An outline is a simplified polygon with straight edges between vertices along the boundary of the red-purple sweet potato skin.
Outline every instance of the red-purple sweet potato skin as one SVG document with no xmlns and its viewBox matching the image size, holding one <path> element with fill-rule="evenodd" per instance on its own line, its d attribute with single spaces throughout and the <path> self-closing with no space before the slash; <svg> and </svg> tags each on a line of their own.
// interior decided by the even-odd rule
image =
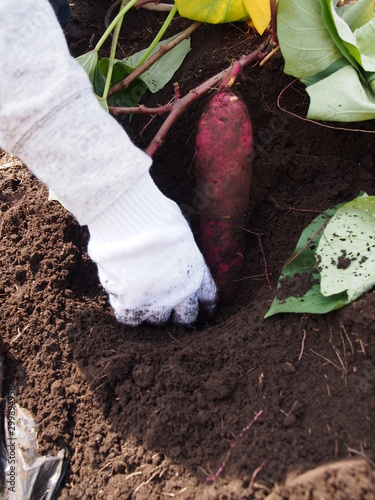
<svg viewBox="0 0 375 500">
<path fill-rule="evenodd" d="M 226 303 L 233 299 L 236 293 L 244 262 L 245 231 L 242 229 L 245 215 L 249 205 L 252 177 L 252 146 L 253 138 L 251 121 L 246 106 L 240 98 L 228 90 L 224 90 L 215 95 L 202 115 L 198 125 L 196 140 L 196 154 L 195 161 L 197 181 L 197 189 L 200 201 L 200 222 L 202 251 L 218 287 L 220 303 Z"/>
</svg>

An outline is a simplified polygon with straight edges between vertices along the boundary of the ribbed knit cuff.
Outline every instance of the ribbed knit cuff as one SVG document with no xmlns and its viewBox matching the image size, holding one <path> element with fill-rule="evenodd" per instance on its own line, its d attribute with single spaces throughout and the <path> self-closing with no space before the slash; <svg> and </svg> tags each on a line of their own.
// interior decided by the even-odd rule
<svg viewBox="0 0 375 500">
<path fill-rule="evenodd" d="M 100 236 L 102 243 L 109 242 L 113 243 L 124 238 L 124 234 L 135 234 L 157 229 L 158 226 L 163 227 L 176 216 L 176 203 L 163 195 L 152 179 L 148 172 L 141 176 L 126 193 L 117 200 L 102 213 L 92 220 L 89 224 L 90 233 L 92 237 Z"/>
</svg>

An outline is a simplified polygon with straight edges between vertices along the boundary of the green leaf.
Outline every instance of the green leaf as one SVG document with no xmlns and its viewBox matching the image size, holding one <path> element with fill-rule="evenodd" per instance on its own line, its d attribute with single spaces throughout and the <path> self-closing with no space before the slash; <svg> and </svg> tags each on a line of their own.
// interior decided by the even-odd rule
<svg viewBox="0 0 375 500">
<path fill-rule="evenodd" d="M 375 119 L 375 94 L 365 85 L 361 81 L 355 69 L 351 66 L 347 65 L 324 79 L 307 87 L 306 90 L 310 97 L 310 104 L 307 116 L 311 119 L 319 120 L 343 122 L 351 122 Z"/>
<path fill-rule="evenodd" d="M 249 19 L 249 15 L 242 0 L 175 0 L 180 16 L 197 21 L 214 24 L 235 22 L 238 21 L 244 21 Z"/>
<path fill-rule="evenodd" d="M 340 69 L 345 66 L 348 66 L 348 61 L 343 57 L 341 57 L 341 58 L 337 60 L 327 68 L 319 73 L 315 75 L 307 76 L 309 77 L 304 77 L 302 81 L 307 87 L 316 83 L 328 77 Z"/>
<path fill-rule="evenodd" d="M 311 313 L 322 314 L 343 307 L 357 298 L 375 285 L 375 197 L 362 192 L 355 200 L 337 205 L 325 212 L 331 218 L 322 231 L 327 215 L 320 215 L 303 231 L 293 256 L 283 268 L 280 276 L 277 293 L 269 310 L 265 316 L 266 318 L 278 313 L 292 312 L 297 313 Z"/>
<path fill-rule="evenodd" d="M 270 308 L 265 315 L 264 318 L 268 318 L 276 314 L 285 313 L 310 314 L 324 314 L 341 308 L 348 304 L 347 294 L 343 293 L 324 298 L 320 291 L 319 281 L 319 275 L 314 273 L 311 278 L 306 275 L 306 280 L 311 280 L 310 283 L 311 288 L 301 297 L 290 296 L 284 299 L 275 297 Z M 301 278 L 299 275 L 294 278 L 291 278 L 291 282 L 296 279 L 297 285 Z"/>
<path fill-rule="evenodd" d="M 353 32 L 351 28 L 347 23 L 345 18 L 338 15 L 334 0 L 321 0 L 322 4 L 322 12 L 327 28 L 339 49 L 342 53 L 355 68 L 357 64 L 367 71 L 375 71 L 375 32 L 373 23 L 375 22 L 373 18 Z"/>
<path fill-rule="evenodd" d="M 120 91 L 108 98 L 108 105 L 112 106 L 117 105 L 123 107 L 130 107 L 137 106 L 147 89 L 154 93 L 158 91 L 168 83 L 182 63 L 187 54 L 190 50 L 191 45 L 189 40 L 184 40 L 175 47 L 160 58 L 150 69 L 145 72 L 126 89 Z M 121 61 L 117 60 L 114 63 L 110 86 L 112 86 L 124 80 L 135 68 L 143 56 L 147 49 L 145 49 Z M 109 63 L 109 58 L 102 58 L 96 68 L 94 80 L 94 90 L 97 95 L 103 95 Z M 173 36 L 156 45 L 152 53 L 156 52 L 161 46 L 172 40 L 176 36 Z"/>
<path fill-rule="evenodd" d="M 322 11 L 322 16 L 326 27 L 332 38 L 332 39 L 341 53 L 348 61 L 352 65 L 358 70 L 360 70 L 359 66 L 353 53 L 353 48 L 350 44 L 348 45 L 342 37 L 347 37 L 348 39 L 352 37 L 352 32 L 347 24 L 336 12 L 334 3 L 330 0 L 320 0 Z M 339 27 L 341 31 L 339 35 Z"/>
<path fill-rule="evenodd" d="M 130 107 L 137 106 L 147 89 L 147 85 L 141 80 L 137 79 L 126 89 L 123 90 L 108 98 L 108 105 L 117 105 L 123 107 Z M 97 67 L 97 71 L 95 75 L 94 86 L 95 93 L 99 95 L 103 95 L 109 63 L 109 58 L 102 58 Z M 120 61 L 116 61 L 114 65 L 111 81 L 111 86 L 120 82 L 128 76 L 132 72 L 132 68 Z"/>
<path fill-rule="evenodd" d="M 356 30 L 354 33 L 356 42 L 360 56 L 361 66 L 367 71 L 375 72 L 375 19 L 373 18 L 372 20 Z"/>
<path fill-rule="evenodd" d="M 88 75 L 90 80 L 93 87 L 93 91 L 95 96 L 98 100 L 101 106 L 109 113 L 107 102 L 101 97 L 102 93 L 95 92 L 95 83 L 99 69 L 100 64 L 98 59 L 98 55 L 97 51 L 91 51 L 91 52 L 84 54 L 76 59 L 79 63 L 85 70 Z M 60 201 L 57 198 L 50 198 L 55 200 Z"/>
<path fill-rule="evenodd" d="M 336 11 L 345 21 L 349 26 L 352 31 L 354 31 L 368 22 L 374 17 L 374 5 L 373 0 L 359 0 L 354 4 L 350 4 L 336 9 Z"/>
<path fill-rule="evenodd" d="M 366 78 L 367 82 L 373 93 L 375 96 L 375 72 L 371 73 L 366 73 Z"/>
<path fill-rule="evenodd" d="M 97 97 L 99 103 L 104 110 L 108 113 L 109 113 L 109 110 L 107 100 L 103 97 L 96 94 L 95 93 L 96 99 Z"/>
<path fill-rule="evenodd" d="M 324 238 L 321 238 L 316 254 L 318 259 L 321 278 L 320 289 L 325 297 L 346 292 L 350 303 L 375 285 L 375 196 L 366 196 L 357 198 L 338 209 L 336 213 L 324 231 Z"/>
<path fill-rule="evenodd" d="M 142 74 L 140 78 L 147 86 L 152 93 L 156 93 L 166 85 L 172 78 L 175 73 L 181 65 L 186 56 L 191 49 L 191 45 L 190 40 L 187 39 L 182 41 L 176 46 L 168 52 L 161 58 L 148 70 Z M 123 59 L 123 63 L 130 68 L 134 68 L 137 67 L 138 63 L 142 58 L 147 49 L 145 49 L 127 58 Z M 159 50 L 161 46 L 166 44 L 173 40 L 176 36 L 176 35 L 157 43 L 150 56 Z"/>
<path fill-rule="evenodd" d="M 317 268 L 315 255 L 317 247 L 322 235 L 322 229 L 327 220 L 327 217 L 331 217 L 341 205 L 337 205 L 315 218 L 309 226 L 303 231 L 292 256 L 283 268 L 279 280 L 277 293 L 268 311 L 265 316 L 265 319 L 275 314 L 288 312 L 299 313 L 311 313 L 322 314 L 341 307 L 347 303 L 347 296 L 345 292 L 328 298 L 324 297 L 320 291 L 320 276 Z M 307 243 L 311 240 L 306 249 Z"/>
<path fill-rule="evenodd" d="M 93 85 L 96 70 L 98 63 L 98 53 L 95 51 L 91 51 L 76 58 L 77 62 L 82 66 L 88 75 L 91 82 Z"/>
<path fill-rule="evenodd" d="M 310 99 L 308 118 L 319 120 L 346 122 L 374 119 L 375 93 L 375 24 L 373 0 L 359 0 L 354 4 L 343 7 L 336 7 L 336 0 L 279 0 L 277 21 L 280 46 L 285 62 L 285 72 L 301 79 L 306 86 Z"/>
<path fill-rule="evenodd" d="M 307 78 L 326 70 L 343 57 L 333 40 L 325 25 L 322 15 L 320 0 L 279 0 L 278 5 L 277 23 L 278 27 L 278 37 L 281 51 L 285 60 L 285 72 L 303 80 Z"/>
</svg>

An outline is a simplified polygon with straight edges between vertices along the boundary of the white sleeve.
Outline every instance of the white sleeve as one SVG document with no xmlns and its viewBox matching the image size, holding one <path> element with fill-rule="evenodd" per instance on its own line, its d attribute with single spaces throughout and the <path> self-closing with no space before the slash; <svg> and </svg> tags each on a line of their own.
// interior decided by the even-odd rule
<svg viewBox="0 0 375 500">
<path fill-rule="evenodd" d="M 47 0 L 0 0 L 0 148 L 18 156 L 39 179 L 53 190 L 81 224 L 87 224 L 129 189 L 151 166 L 151 158 L 133 144 L 120 125 L 102 109 L 92 92 L 90 82 L 85 72 L 70 54 L 63 34 L 52 8 Z"/>
</svg>

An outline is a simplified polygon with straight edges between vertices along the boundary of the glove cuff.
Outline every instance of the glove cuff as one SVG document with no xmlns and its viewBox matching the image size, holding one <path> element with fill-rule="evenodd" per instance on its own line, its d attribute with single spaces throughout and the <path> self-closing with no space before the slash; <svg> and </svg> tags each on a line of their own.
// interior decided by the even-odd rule
<svg viewBox="0 0 375 500">
<path fill-rule="evenodd" d="M 150 230 L 155 230 L 158 226 L 164 227 L 167 222 L 176 215 L 176 204 L 171 200 L 163 195 L 150 176 L 149 171 L 141 176 L 137 182 L 130 188 L 118 199 L 104 211 L 92 220 L 89 224 L 89 230 L 92 237 L 98 235 L 103 243 L 108 242 L 112 243 L 119 240 L 123 240 L 124 235 L 130 234 L 134 235 L 144 233 Z"/>
</svg>

